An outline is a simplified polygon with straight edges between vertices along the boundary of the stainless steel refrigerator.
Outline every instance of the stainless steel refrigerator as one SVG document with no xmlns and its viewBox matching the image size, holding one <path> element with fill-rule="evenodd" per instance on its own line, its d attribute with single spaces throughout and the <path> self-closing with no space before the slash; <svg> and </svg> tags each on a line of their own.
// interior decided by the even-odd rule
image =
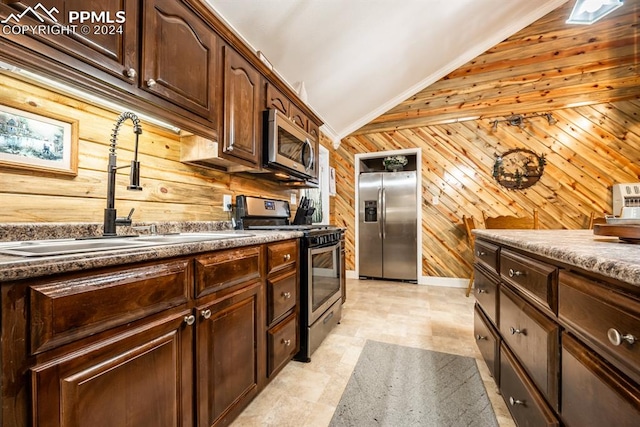
<svg viewBox="0 0 640 427">
<path fill-rule="evenodd" d="M 416 171 L 361 173 L 359 179 L 359 276 L 377 278 L 417 281 L 417 203 L 418 197 Z"/>
</svg>

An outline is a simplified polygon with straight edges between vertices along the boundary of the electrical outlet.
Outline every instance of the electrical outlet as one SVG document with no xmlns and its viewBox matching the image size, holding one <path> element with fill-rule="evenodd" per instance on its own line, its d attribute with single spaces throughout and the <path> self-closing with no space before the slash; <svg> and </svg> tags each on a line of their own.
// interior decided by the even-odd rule
<svg viewBox="0 0 640 427">
<path fill-rule="evenodd" d="M 291 193 L 290 198 L 290 204 L 294 206 L 297 205 L 297 198 L 296 193 Z"/>
<path fill-rule="evenodd" d="M 223 211 L 227 212 L 232 210 L 230 206 L 232 203 L 232 196 L 230 195 L 225 195 L 227 194 L 223 195 Z"/>
</svg>

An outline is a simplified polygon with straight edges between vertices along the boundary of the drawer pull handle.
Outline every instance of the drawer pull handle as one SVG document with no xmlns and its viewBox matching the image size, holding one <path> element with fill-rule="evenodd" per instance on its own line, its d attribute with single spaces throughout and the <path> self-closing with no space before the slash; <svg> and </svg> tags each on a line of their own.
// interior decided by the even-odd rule
<svg viewBox="0 0 640 427">
<path fill-rule="evenodd" d="M 607 333 L 609 341 L 615 346 L 620 346 L 624 340 L 629 344 L 632 345 L 636 342 L 636 337 L 631 334 L 622 334 L 616 329 L 610 328 Z"/>
<path fill-rule="evenodd" d="M 513 327 L 510 327 L 510 331 L 512 335 L 519 334 L 526 335 L 526 331 L 523 329 L 517 329 Z"/>
<path fill-rule="evenodd" d="M 204 319 L 208 319 L 210 318 L 212 313 L 210 309 L 206 309 L 201 312 L 201 314 Z"/>
<path fill-rule="evenodd" d="M 147 87 L 151 88 L 155 86 L 156 86 L 157 82 L 153 79 L 150 79 L 146 81 L 146 83 Z"/>
<path fill-rule="evenodd" d="M 477 256 L 480 257 L 485 256 L 486 254 L 486 252 L 478 250 L 476 253 Z"/>
<path fill-rule="evenodd" d="M 289 261 L 291 259 L 291 255 L 289 254 L 285 254 L 284 257 L 284 261 Z"/>
<path fill-rule="evenodd" d="M 509 398 L 509 404 L 510 402 L 511 406 L 520 405 L 525 405 L 525 402 L 521 400 L 515 399 L 512 397 Z"/>
<path fill-rule="evenodd" d="M 282 344 L 287 347 L 291 345 L 291 340 L 289 339 L 282 339 Z"/>
<path fill-rule="evenodd" d="M 525 272 L 511 269 L 510 268 L 508 273 L 510 278 L 521 276 L 525 276 L 526 274 Z"/>
<path fill-rule="evenodd" d="M 477 336 L 476 334 L 476 339 L 479 341 L 483 340 L 487 340 L 488 338 L 486 336 L 482 336 L 478 334 Z"/>
<path fill-rule="evenodd" d="M 189 316 L 185 316 L 184 320 L 187 325 L 189 325 L 189 326 L 194 324 L 196 319 L 194 315 L 187 315 Z"/>
<path fill-rule="evenodd" d="M 129 79 L 134 79 L 137 75 L 136 70 L 133 68 L 129 68 L 125 73 L 127 77 L 131 78 Z"/>
<path fill-rule="evenodd" d="M 289 292 L 282 292 L 282 297 L 286 300 L 291 298 L 291 293 Z"/>
<path fill-rule="evenodd" d="M 483 293 L 487 293 L 487 291 L 485 289 L 479 288 L 477 289 L 477 293 L 481 294 Z"/>
</svg>

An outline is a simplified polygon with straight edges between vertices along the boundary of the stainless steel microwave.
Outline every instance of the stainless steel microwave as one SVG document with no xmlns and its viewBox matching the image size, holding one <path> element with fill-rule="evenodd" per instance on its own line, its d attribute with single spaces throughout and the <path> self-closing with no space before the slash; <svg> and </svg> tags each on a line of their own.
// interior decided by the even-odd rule
<svg viewBox="0 0 640 427">
<path fill-rule="evenodd" d="M 311 182 L 318 182 L 318 169 L 314 138 L 276 109 L 270 109 L 264 112 L 265 124 L 265 163 L 268 168 L 279 170 L 298 178 Z"/>
</svg>

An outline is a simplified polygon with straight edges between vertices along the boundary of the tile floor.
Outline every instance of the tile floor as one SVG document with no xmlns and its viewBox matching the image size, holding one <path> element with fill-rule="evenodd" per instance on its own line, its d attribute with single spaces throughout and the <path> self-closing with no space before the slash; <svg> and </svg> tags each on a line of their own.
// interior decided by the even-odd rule
<svg viewBox="0 0 640 427">
<path fill-rule="evenodd" d="M 385 281 L 370 281 L 347 279 L 347 301 L 344 306 L 342 320 L 313 355 L 311 363 L 290 362 L 233 423 L 231 427 L 259 426 L 298 427 L 302 426 L 327 427 L 330 421 L 366 340 L 368 339 L 472 357 L 477 359 L 478 365 L 500 426 L 514 426 L 504 402 L 497 392 L 497 388 L 477 348 L 473 335 L 473 296 L 468 298 L 464 296 L 465 289 L 426 286 Z"/>
</svg>

